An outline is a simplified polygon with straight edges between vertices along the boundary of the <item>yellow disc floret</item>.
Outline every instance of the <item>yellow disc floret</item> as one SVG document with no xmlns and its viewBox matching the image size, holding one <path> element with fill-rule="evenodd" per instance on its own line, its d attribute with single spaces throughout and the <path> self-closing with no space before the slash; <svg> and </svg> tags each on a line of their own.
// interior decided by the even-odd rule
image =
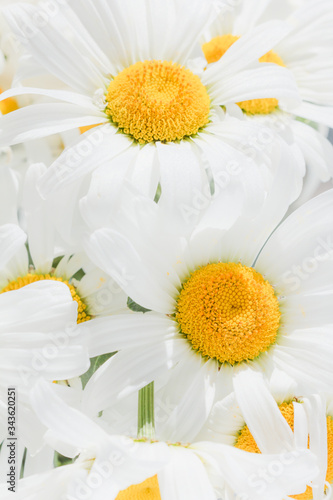
<svg viewBox="0 0 333 500">
<path fill-rule="evenodd" d="M 125 490 L 121 491 L 116 498 L 116 500 L 161 500 L 160 492 L 159 487 L 157 476 L 153 476 L 155 477 L 150 478 L 139 484 L 131 486 Z"/>
<path fill-rule="evenodd" d="M 210 99 L 206 90 L 200 79 L 189 70 L 171 62 L 151 61 L 139 62 L 125 69 L 112 80 L 108 89 L 106 97 L 107 104 L 106 111 L 112 121 L 125 133 L 131 136 L 140 143 L 147 143 L 155 141 L 162 141 L 167 142 L 176 141 L 195 134 L 209 122 Z"/>
<path fill-rule="evenodd" d="M 276 340 L 280 322 L 280 313 L 278 300 L 271 285 L 256 271 L 252 268 L 234 263 L 218 263 L 205 266 L 192 273 L 190 278 L 184 283 L 177 301 L 176 317 L 182 334 L 189 340 L 194 350 L 200 352 L 203 356 L 215 359 L 222 363 L 228 362 L 232 365 L 246 360 L 252 360 L 268 349 Z"/>
<path fill-rule="evenodd" d="M 4 115 L 16 110 L 19 108 L 17 103 L 15 99 L 11 98 L 7 98 L 2 101 L 0 101 L 0 112 Z M 3 92 L 1 88 L 0 89 L 0 94 Z"/>
<path fill-rule="evenodd" d="M 212 63 L 218 61 L 225 53 L 240 37 L 229 34 L 213 38 L 210 42 L 204 44 L 202 47 L 205 57 L 208 63 Z M 254 115 L 255 114 L 268 114 L 274 111 L 278 106 L 278 100 L 275 98 L 264 98 L 262 99 L 256 99 L 239 102 L 237 103 L 242 110 L 248 114 Z M 283 67 L 285 66 L 283 61 L 272 49 L 259 59 L 259 62 L 266 63 L 273 63 Z"/>
<path fill-rule="evenodd" d="M 254 453 L 261 453 L 251 433 L 246 425 L 245 425 L 240 432 L 237 438 L 235 445 L 237 448 Z M 333 420 L 331 416 L 327 416 L 327 437 L 328 459 L 327 466 L 326 481 L 331 484 L 333 481 Z M 293 431 L 294 431 L 294 407 L 292 402 L 285 402 L 278 406 L 282 414 Z M 298 500 L 313 500 L 313 495 L 312 488 L 308 485 L 304 493 L 292 496 L 290 497 Z"/>
<path fill-rule="evenodd" d="M 62 282 L 67 285 L 70 291 L 73 300 L 77 302 L 78 306 L 78 310 L 77 323 L 81 323 L 89 320 L 92 318 L 84 311 L 87 309 L 87 305 L 82 301 L 75 288 L 68 280 L 63 280 L 62 278 L 54 276 L 53 274 L 39 274 L 31 272 L 26 275 L 10 282 L 6 287 L 2 289 L 0 293 L 4 293 L 10 291 L 17 290 L 25 286 L 38 281 L 45 280 L 51 280 L 58 281 Z"/>
<path fill-rule="evenodd" d="M 210 42 L 204 44 L 202 47 L 203 52 L 206 59 L 209 64 L 212 63 L 217 62 L 225 53 L 240 37 L 229 34 L 225 35 L 214 37 Z"/>
</svg>

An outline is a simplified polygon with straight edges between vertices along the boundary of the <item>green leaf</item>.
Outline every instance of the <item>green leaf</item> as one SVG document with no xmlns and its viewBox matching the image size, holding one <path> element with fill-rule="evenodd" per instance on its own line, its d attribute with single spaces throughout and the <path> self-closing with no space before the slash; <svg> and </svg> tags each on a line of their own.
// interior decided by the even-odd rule
<svg viewBox="0 0 333 500">
<path fill-rule="evenodd" d="M 100 366 L 101 366 L 116 353 L 114 352 L 98 356 L 90 359 L 90 368 L 88 369 L 86 373 L 81 376 L 81 379 L 83 387 L 84 388 L 92 376 L 97 370 Z"/>
<path fill-rule="evenodd" d="M 55 452 L 54 457 L 54 466 L 57 467 L 71 464 L 73 463 L 75 459 L 72 459 L 64 456 L 57 452 Z"/>
<path fill-rule="evenodd" d="M 128 296 L 127 304 L 128 308 L 133 311 L 136 312 L 140 312 L 145 313 L 151 311 L 150 309 L 147 309 L 141 306 L 136 303 L 129 297 Z"/>
</svg>

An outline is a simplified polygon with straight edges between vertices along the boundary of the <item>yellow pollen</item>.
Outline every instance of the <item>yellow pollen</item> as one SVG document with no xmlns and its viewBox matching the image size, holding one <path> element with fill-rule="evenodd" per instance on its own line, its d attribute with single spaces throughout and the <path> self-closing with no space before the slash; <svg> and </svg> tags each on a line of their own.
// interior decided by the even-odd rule
<svg viewBox="0 0 333 500">
<path fill-rule="evenodd" d="M 218 61 L 225 53 L 240 37 L 229 34 L 227 35 L 219 36 L 214 38 L 209 42 L 204 44 L 202 47 L 205 57 L 208 63 L 212 63 Z M 268 114 L 274 111 L 278 106 L 278 100 L 274 98 L 264 98 L 262 99 L 255 99 L 246 101 L 238 102 L 239 107 L 245 112 L 252 115 L 259 114 Z M 275 52 L 271 50 L 259 59 L 260 62 L 273 63 L 283 67 L 285 67 L 283 60 Z"/>
<path fill-rule="evenodd" d="M 32 272 L 23 277 L 19 277 L 15 280 L 10 282 L 6 287 L 2 289 L 0 293 L 4 293 L 10 291 L 17 290 L 25 286 L 38 281 L 45 280 L 51 280 L 58 281 L 62 282 L 67 285 L 70 291 L 73 300 L 77 302 L 78 306 L 78 310 L 77 323 L 81 323 L 90 320 L 91 318 L 85 311 L 87 306 L 82 300 L 77 293 L 75 287 L 66 280 L 64 280 L 51 274 L 36 274 Z"/>
<path fill-rule="evenodd" d="M 235 444 L 235 447 L 253 453 L 261 453 L 251 433 L 246 425 L 242 429 Z M 331 484 L 333 481 L 333 420 L 331 416 L 327 416 L 327 436 L 328 458 L 328 464 L 326 476 L 326 481 Z M 285 402 L 278 406 L 283 416 L 293 431 L 294 431 L 294 408 L 292 402 L 287 403 Z M 298 500 L 312 500 L 313 498 L 312 488 L 308 485 L 304 493 L 292 496 L 290 497 Z"/>
<path fill-rule="evenodd" d="M 206 89 L 199 78 L 189 70 L 171 62 L 152 61 L 138 62 L 119 73 L 110 84 L 106 97 L 107 104 L 106 113 L 115 124 L 125 133 L 131 136 L 140 143 L 147 143 L 157 141 L 171 142 L 176 141 L 195 134 L 209 122 L 210 99 Z"/>
<path fill-rule="evenodd" d="M 8 98 L 0 102 L 0 112 L 4 115 L 16 110 L 20 108 L 19 107 L 15 99 L 11 98 Z M 1 88 L 0 89 L 0 94 L 3 92 Z"/>
<path fill-rule="evenodd" d="M 205 356 L 216 359 L 221 363 L 227 362 L 232 365 L 247 360 L 252 360 L 264 352 L 275 342 L 279 328 L 280 318 L 279 303 L 272 287 L 260 274 L 252 268 L 234 263 L 217 263 L 205 266 L 194 271 L 184 284 L 177 301 L 176 318 L 179 324 L 181 333 L 189 340 L 193 348 Z"/>
<path fill-rule="evenodd" d="M 157 476 L 152 477 L 146 480 L 140 484 L 131 486 L 125 490 L 121 491 L 116 498 L 116 500 L 161 500 L 161 498 Z"/>
</svg>

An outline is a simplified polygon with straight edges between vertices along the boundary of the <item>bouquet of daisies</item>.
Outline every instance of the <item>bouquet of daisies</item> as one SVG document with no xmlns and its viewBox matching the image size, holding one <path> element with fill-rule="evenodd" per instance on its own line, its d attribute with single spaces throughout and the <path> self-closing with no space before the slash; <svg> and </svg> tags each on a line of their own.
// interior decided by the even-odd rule
<svg viewBox="0 0 333 500">
<path fill-rule="evenodd" d="M 0 0 L 0 498 L 6 500 L 327 500 L 333 497 L 333 172 L 333 149 L 328 132 L 333 125 L 333 12 L 330 0 Z"/>
</svg>

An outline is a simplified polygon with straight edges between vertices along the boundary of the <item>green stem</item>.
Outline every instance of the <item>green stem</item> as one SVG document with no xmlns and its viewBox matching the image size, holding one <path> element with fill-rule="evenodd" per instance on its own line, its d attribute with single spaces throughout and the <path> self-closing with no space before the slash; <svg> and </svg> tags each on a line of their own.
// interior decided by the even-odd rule
<svg viewBox="0 0 333 500">
<path fill-rule="evenodd" d="M 152 382 L 146 386 L 139 391 L 138 400 L 138 438 L 146 438 L 150 439 L 154 438 L 155 430 L 154 405 L 154 382 Z"/>
</svg>

